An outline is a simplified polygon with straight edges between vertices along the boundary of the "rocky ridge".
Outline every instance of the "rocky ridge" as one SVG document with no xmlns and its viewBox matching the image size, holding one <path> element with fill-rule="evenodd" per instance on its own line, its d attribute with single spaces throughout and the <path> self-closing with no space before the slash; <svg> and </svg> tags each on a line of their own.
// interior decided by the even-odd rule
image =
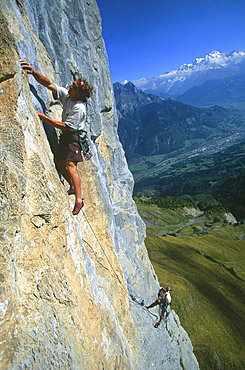
<svg viewBox="0 0 245 370">
<path fill-rule="evenodd" d="M 132 199 L 133 178 L 128 169 L 123 150 L 117 135 L 117 118 L 112 86 L 104 43 L 101 34 L 101 21 L 96 2 L 92 0 L 43 2 L 23 0 L 3 0 L 0 5 L 1 37 L 0 91 L 1 107 L 0 115 L 1 205 L 1 292 L 0 315 L 2 323 L 1 340 L 2 344 L 1 361 L 4 369 L 172 369 L 199 369 L 190 340 L 173 310 L 160 329 L 153 329 L 154 319 L 145 308 L 130 299 L 130 294 L 139 295 L 149 302 L 155 298 L 159 285 L 144 245 L 145 228 Z M 91 142 L 92 159 L 81 164 L 79 168 L 82 177 L 85 210 L 76 217 L 71 214 L 74 199 L 69 199 L 53 163 L 53 152 L 57 143 L 57 132 L 41 124 L 34 110 L 48 112 L 53 118 L 60 119 L 60 108 L 45 89 L 39 86 L 32 77 L 28 77 L 20 68 L 19 57 L 29 60 L 34 67 L 52 80 L 64 86 L 71 82 L 74 75 L 81 72 L 95 88 L 95 92 L 88 106 L 88 128 L 92 134 L 100 134 L 96 144 Z"/>
</svg>

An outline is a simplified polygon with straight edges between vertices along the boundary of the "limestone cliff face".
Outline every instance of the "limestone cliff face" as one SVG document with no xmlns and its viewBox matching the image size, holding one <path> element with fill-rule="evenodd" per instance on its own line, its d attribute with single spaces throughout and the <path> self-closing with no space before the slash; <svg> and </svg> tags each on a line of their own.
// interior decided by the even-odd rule
<svg viewBox="0 0 245 370">
<path fill-rule="evenodd" d="M 101 21 L 96 2 L 92 0 L 15 0 L 1 0 L 0 83 L 1 109 L 0 113 L 1 207 L 1 300 L 0 304 L 1 334 L 1 369 L 117 369 L 199 369 L 188 335 L 180 325 L 177 315 L 172 311 L 167 322 L 158 329 L 153 328 L 155 317 L 151 316 L 146 309 L 133 301 L 129 294 L 139 295 L 149 303 L 155 298 L 159 286 L 144 245 L 145 228 L 132 199 L 133 178 L 127 166 L 122 148 L 117 135 L 117 118 L 106 52 L 101 33 Z M 77 73 L 82 73 L 95 88 L 95 92 L 88 105 L 88 130 L 94 134 L 100 134 L 96 144 L 92 143 L 91 148 L 94 154 L 91 160 L 79 164 L 85 203 L 84 211 L 75 217 L 71 213 L 74 199 L 68 198 L 66 190 L 55 169 L 53 155 L 57 141 L 57 132 L 39 122 L 35 111 L 48 112 L 52 118 L 60 119 L 60 108 L 45 89 L 36 83 L 34 79 L 21 70 L 19 57 L 26 59 L 39 71 L 60 85 L 67 86 Z"/>
</svg>

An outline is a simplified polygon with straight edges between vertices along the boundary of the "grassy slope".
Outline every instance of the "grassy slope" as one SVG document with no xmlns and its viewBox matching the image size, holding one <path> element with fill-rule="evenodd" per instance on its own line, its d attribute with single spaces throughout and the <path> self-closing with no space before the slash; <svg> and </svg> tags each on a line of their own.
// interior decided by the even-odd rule
<svg viewBox="0 0 245 370">
<path fill-rule="evenodd" d="M 245 342 L 245 259 L 244 249 L 245 243 L 240 237 L 245 234 L 245 224 L 235 227 L 230 225 L 220 228 L 215 228 L 207 234 L 198 236 L 180 236 L 176 237 L 170 236 L 161 237 L 153 234 L 155 221 L 156 233 L 159 234 L 159 222 L 162 226 L 165 213 L 165 229 L 172 229 L 172 224 L 177 224 L 180 214 L 176 211 L 176 220 L 172 211 L 171 217 L 166 216 L 170 210 L 164 210 L 154 205 L 138 205 L 139 211 L 142 217 L 150 227 L 147 231 L 146 245 L 153 265 L 158 276 L 160 284 L 167 284 L 171 286 L 173 300 L 172 307 L 179 315 L 182 325 L 187 331 L 192 341 L 201 369 L 245 369 L 245 354 L 244 350 Z"/>
</svg>

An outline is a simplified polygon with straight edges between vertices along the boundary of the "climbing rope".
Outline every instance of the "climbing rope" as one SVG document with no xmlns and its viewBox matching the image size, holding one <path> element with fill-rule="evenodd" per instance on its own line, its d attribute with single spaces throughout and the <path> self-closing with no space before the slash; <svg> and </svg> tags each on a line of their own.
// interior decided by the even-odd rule
<svg viewBox="0 0 245 370">
<path fill-rule="evenodd" d="M 83 209 L 82 210 L 83 214 L 91 230 L 103 253 L 111 268 L 120 284 L 122 289 L 123 289 L 130 298 L 131 302 L 135 304 L 136 305 L 140 305 L 147 313 L 150 317 L 150 315 L 156 317 L 158 320 L 158 316 L 153 313 L 147 309 L 144 305 L 144 299 L 141 298 L 142 297 L 137 296 L 133 296 L 133 295 L 128 293 L 120 279 L 117 273 L 106 254 L 105 250 L 102 245 L 96 234 L 93 229 Z M 82 239 L 89 247 L 93 250 L 92 246 L 84 239 Z M 102 263 L 97 260 L 97 262 L 103 267 L 109 271 Z M 137 302 L 136 298 L 140 298 L 141 300 L 141 302 Z"/>
<path fill-rule="evenodd" d="M 84 216 L 87 222 L 90 227 L 91 230 L 103 252 L 103 253 L 111 268 L 119 282 L 123 290 L 128 294 L 127 290 L 126 290 L 121 281 L 116 271 L 110 261 L 106 254 L 106 253 L 102 245 L 94 231 L 83 209 L 82 211 Z M 83 239 L 86 243 L 88 245 L 92 248 L 90 244 Z M 105 268 L 105 266 L 101 264 L 104 268 Z"/>
</svg>

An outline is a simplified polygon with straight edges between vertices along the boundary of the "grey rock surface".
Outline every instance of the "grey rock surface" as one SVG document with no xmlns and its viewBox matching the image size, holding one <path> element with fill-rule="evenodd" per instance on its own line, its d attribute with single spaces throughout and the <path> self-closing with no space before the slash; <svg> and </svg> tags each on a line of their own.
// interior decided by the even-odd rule
<svg viewBox="0 0 245 370">
<path fill-rule="evenodd" d="M 198 363 L 194 355 L 190 339 L 180 324 L 175 312 L 171 311 L 167 321 L 154 330 L 155 317 L 130 298 L 130 294 L 143 297 L 148 303 L 155 299 L 159 285 L 144 245 L 145 225 L 139 216 L 132 197 L 133 183 L 117 133 L 117 118 L 105 46 L 101 34 L 101 19 L 95 0 L 58 0 L 54 1 L 2 0 L 0 4 L 1 26 L 0 112 L 1 210 L 1 265 L 2 289 L 0 305 L 0 318 L 2 322 L 1 340 L 2 344 L 1 360 L 3 369 L 150 369 L 198 369 Z M 60 85 L 67 86 L 76 74 L 82 74 L 96 89 L 88 104 L 88 130 L 90 134 L 100 135 L 95 144 L 91 142 L 92 159 L 81 164 L 79 168 L 86 208 L 75 218 L 71 213 L 74 199 L 69 198 L 54 166 L 53 153 L 57 144 L 58 133 L 40 122 L 35 111 L 48 112 L 52 118 L 60 119 L 60 108 L 46 89 L 37 84 L 32 76 L 27 76 L 20 67 L 19 58 L 27 59 L 36 69 Z"/>
</svg>

